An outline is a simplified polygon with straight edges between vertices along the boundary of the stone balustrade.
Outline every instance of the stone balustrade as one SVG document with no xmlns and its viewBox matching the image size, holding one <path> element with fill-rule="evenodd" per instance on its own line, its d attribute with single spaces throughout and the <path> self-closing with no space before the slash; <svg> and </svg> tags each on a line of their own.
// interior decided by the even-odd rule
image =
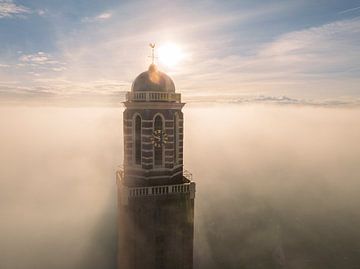
<svg viewBox="0 0 360 269">
<path fill-rule="evenodd" d="M 145 91 L 143 92 L 127 92 L 126 95 L 126 100 L 130 102 L 134 102 L 132 101 L 139 102 L 175 102 L 180 103 L 181 101 L 181 94 L 177 93 L 165 92 L 151 92 Z"/>
</svg>

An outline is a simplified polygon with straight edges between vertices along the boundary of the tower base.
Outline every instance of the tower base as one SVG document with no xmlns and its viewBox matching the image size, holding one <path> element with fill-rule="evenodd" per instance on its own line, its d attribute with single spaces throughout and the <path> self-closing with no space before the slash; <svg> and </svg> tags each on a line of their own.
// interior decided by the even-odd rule
<svg viewBox="0 0 360 269">
<path fill-rule="evenodd" d="M 193 182 L 183 184 L 145 187 L 130 188 L 124 185 L 121 180 L 118 180 L 119 228 L 118 269 L 193 269 L 194 209 L 195 183 Z"/>
</svg>

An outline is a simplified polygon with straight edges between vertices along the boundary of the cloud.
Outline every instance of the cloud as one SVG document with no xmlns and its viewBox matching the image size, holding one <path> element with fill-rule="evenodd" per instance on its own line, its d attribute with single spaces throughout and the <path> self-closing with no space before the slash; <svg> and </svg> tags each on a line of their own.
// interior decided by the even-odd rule
<svg viewBox="0 0 360 269">
<path fill-rule="evenodd" d="M 52 79 L 42 79 L 44 78 L 35 79 L 36 85 L 41 85 L 45 88 L 52 89 L 50 90 L 60 96 L 76 96 L 78 95 L 99 97 L 104 96 L 111 96 L 115 95 L 117 96 L 122 94 L 124 90 L 124 86 L 127 86 L 128 83 L 122 81 L 116 80 L 98 80 L 80 81 L 76 82 L 59 77 L 56 77 Z"/>
<path fill-rule="evenodd" d="M 97 20 L 104 20 L 108 19 L 112 17 L 112 14 L 110 13 L 103 13 L 97 16 L 96 17 Z"/>
<path fill-rule="evenodd" d="M 329 107 L 360 107 L 360 98 L 348 97 L 338 97 L 333 99 L 327 98 L 320 99 L 300 98 L 291 97 L 284 95 L 267 95 L 261 94 L 251 95 L 247 94 L 231 95 L 232 94 L 225 95 L 220 93 L 218 94 L 196 95 L 187 95 L 183 96 L 183 100 L 187 103 L 222 104 L 256 104 L 279 105 L 304 106 Z"/>
<path fill-rule="evenodd" d="M 53 71 L 58 72 L 66 70 L 66 63 L 63 62 L 56 59 L 55 57 L 48 53 L 42 52 L 41 51 L 33 54 L 22 54 L 19 58 L 19 63 L 16 65 L 20 67 L 32 68 L 32 72 L 35 68 L 38 71 L 42 70 L 43 71 Z"/>
<path fill-rule="evenodd" d="M 242 49 L 241 41 L 234 42 L 232 32 L 223 32 L 219 35 L 215 29 L 249 22 L 257 18 L 278 12 L 274 8 L 269 11 L 259 10 L 253 14 L 244 17 L 239 14 L 231 14 L 226 17 L 220 12 L 209 23 L 205 18 L 211 14 L 202 14 L 195 18 L 174 15 L 174 19 L 166 26 L 158 26 L 156 20 L 152 26 L 146 27 L 147 17 L 140 16 L 144 22 L 139 19 L 126 21 L 125 25 L 119 26 L 112 25 L 104 29 L 99 33 L 89 34 L 101 41 L 89 45 L 86 38 L 86 43 L 80 38 L 76 40 L 77 44 L 64 42 L 64 50 L 70 53 L 65 56 L 69 59 L 71 68 L 78 70 L 77 74 L 96 76 L 102 75 L 107 70 L 106 76 L 117 76 L 118 70 L 123 70 L 122 76 L 126 76 L 126 81 L 134 78 L 138 72 L 136 68 L 146 68 L 147 47 L 139 43 L 154 39 L 161 40 L 166 35 L 183 42 L 185 48 L 192 56 L 170 74 L 174 79 L 178 88 L 190 93 L 199 91 L 205 94 L 213 91 L 228 92 L 256 92 L 270 95 L 275 93 L 290 96 L 303 94 L 307 97 L 313 98 L 318 97 L 332 98 L 336 96 L 358 94 L 359 74 L 358 62 L 360 61 L 359 35 L 360 23 L 359 19 L 337 21 L 319 26 L 286 33 L 275 37 L 271 40 L 255 44 L 251 49 Z M 90 58 L 103 71 L 99 72 L 89 64 Z M 116 29 L 116 34 L 110 29 Z M 179 25 L 178 20 L 184 22 Z M 217 25 L 212 24 L 215 19 Z M 127 32 L 128 28 L 134 31 Z"/>
<path fill-rule="evenodd" d="M 107 20 L 111 18 L 112 17 L 112 13 L 108 12 L 103 12 L 105 13 L 102 13 L 94 17 L 84 17 L 82 20 L 82 22 L 99 22 Z"/>
<path fill-rule="evenodd" d="M 0 18 L 9 18 L 19 16 L 23 14 L 29 14 L 33 12 L 28 8 L 24 6 L 15 4 L 12 0 L 0 0 Z"/>
<path fill-rule="evenodd" d="M 184 108 L 186 118 L 184 147 L 185 165 L 193 174 L 197 184 L 195 217 L 194 268 L 290 268 L 357 268 L 360 260 L 357 250 L 360 246 L 359 191 L 360 109 L 301 108 L 281 106 L 218 106 L 200 107 L 191 105 Z M 0 210 L 2 218 L 0 224 L 0 258 L 2 268 L 71 269 L 116 268 L 117 223 L 116 190 L 114 172 L 123 159 L 122 108 L 89 108 L 29 107 L 0 107 L 0 142 Z M 279 246 L 284 250 L 286 266 L 277 266 L 271 255 Z"/>
<path fill-rule="evenodd" d="M 128 83 L 122 81 L 108 80 L 71 81 L 57 74 L 52 78 L 47 77 L 34 71 L 30 71 L 32 79 L 32 83 L 25 84 L 18 82 L 0 82 L 0 105 L 5 105 L 9 104 L 16 105 L 29 104 L 42 106 L 46 104 L 57 105 L 92 106 L 106 106 L 119 105 L 119 103 L 125 100 L 125 93 Z"/>
<path fill-rule="evenodd" d="M 360 6 L 359 6 L 357 7 L 356 7 L 344 10 L 340 12 L 339 13 L 339 14 L 343 14 L 352 12 L 356 12 L 360 10 Z"/>
<path fill-rule="evenodd" d="M 276 37 L 272 41 L 259 44 L 246 53 L 239 53 L 218 57 L 211 52 L 200 54 L 196 50 L 193 54 L 194 59 L 183 67 L 183 72 L 177 75 L 177 85 L 181 85 L 183 90 L 197 92 L 245 93 L 252 92 L 271 94 L 277 92 L 277 94 L 298 95 L 314 98 L 326 98 L 344 95 L 360 96 L 358 90 L 360 71 L 358 64 L 360 60 L 360 19 L 352 19 L 333 22 L 317 27 L 313 27 L 299 31 L 290 32 Z M 222 47 L 227 46 L 226 41 L 217 43 L 215 50 L 220 51 Z M 205 42 L 199 41 L 193 46 L 200 48 L 205 47 Z"/>
<path fill-rule="evenodd" d="M 286 96 L 271 96 L 259 95 L 255 96 L 246 98 L 239 98 L 233 101 L 233 103 L 241 103 L 239 104 L 247 103 L 251 104 L 258 103 L 270 104 L 291 105 L 300 105 L 311 106 L 332 107 L 345 107 L 343 106 L 360 107 L 360 98 L 348 98 L 326 99 L 321 100 L 303 99 L 293 98 Z"/>
<path fill-rule="evenodd" d="M 37 13 L 39 16 L 44 16 L 47 12 L 47 10 L 43 9 L 39 9 L 38 8 Z"/>
<path fill-rule="evenodd" d="M 43 52 L 38 52 L 34 54 L 32 54 L 22 55 L 19 59 L 21 62 L 30 64 L 31 65 L 41 65 L 46 64 L 53 61 L 50 60 L 50 55 Z"/>
<path fill-rule="evenodd" d="M 283 66 L 288 63 L 292 64 L 292 68 L 298 67 L 296 70 L 304 72 L 315 71 L 325 71 L 331 69 L 337 69 L 341 71 L 348 66 L 352 67 L 356 67 L 358 62 L 360 49 L 358 43 L 360 40 L 360 19 L 348 20 L 338 21 L 320 26 L 285 34 L 273 42 L 264 46 L 258 53 L 258 57 L 264 60 L 271 60 L 276 64 Z"/>
<path fill-rule="evenodd" d="M 160 44 L 170 40 L 175 43 L 184 44 L 184 51 L 191 54 L 192 44 L 200 40 L 207 40 L 207 44 L 202 44 L 197 48 L 203 50 L 198 55 L 203 55 L 205 51 L 211 51 L 215 40 L 218 44 L 222 38 L 218 38 L 214 31 L 223 31 L 224 27 L 252 21 L 259 17 L 270 16 L 284 11 L 287 7 L 277 5 L 249 10 L 232 11 L 226 15 L 216 10 L 208 10 L 201 4 L 194 5 L 190 8 L 182 5 L 167 5 L 151 2 L 144 2 L 140 4 L 131 2 L 131 4 L 125 5 L 118 10 L 114 9 L 111 14 L 121 14 L 121 20 L 112 20 L 103 27 L 95 29 L 86 25 L 73 36 L 66 33 L 59 38 L 59 46 L 68 65 L 67 75 L 69 79 L 86 80 L 90 77 L 94 79 L 119 79 L 130 82 L 137 74 L 147 68 L 149 51 L 147 45 L 151 40 L 155 40 Z M 82 21 L 91 22 L 110 17 L 106 12 L 91 18 L 87 17 Z M 192 62 L 189 61 L 190 66 L 186 65 L 179 67 L 189 71 L 203 72 L 208 70 L 194 70 L 191 66 Z M 139 16 L 130 16 L 135 12 L 139 12 Z M 209 34 L 211 30 L 211 36 L 203 36 Z"/>
</svg>

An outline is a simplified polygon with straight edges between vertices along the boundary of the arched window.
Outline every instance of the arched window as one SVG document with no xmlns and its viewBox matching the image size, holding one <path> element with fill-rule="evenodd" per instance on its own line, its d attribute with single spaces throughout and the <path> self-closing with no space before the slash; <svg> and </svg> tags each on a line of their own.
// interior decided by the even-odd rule
<svg viewBox="0 0 360 269">
<path fill-rule="evenodd" d="M 179 114 L 175 113 L 174 118 L 174 128 L 173 132 L 174 138 L 174 156 L 173 155 L 174 160 L 174 164 L 177 165 L 178 161 L 179 149 L 179 139 L 178 135 L 179 131 L 178 115 Z"/>
<path fill-rule="evenodd" d="M 139 165 L 141 164 L 141 118 L 138 114 L 135 119 L 135 163 Z"/>
<path fill-rule="evenodd" d="M 155 166 L 161 166 L 163 162 L 163 145 L 161 144 L 159 145 L 154 147 L 154 162 Z M 159 116 L 156 116 L 154 123 L 154 132 L 158 130 L 163 131 L 163 122 L 162 117 L 158 115 Z"/>
</svg>

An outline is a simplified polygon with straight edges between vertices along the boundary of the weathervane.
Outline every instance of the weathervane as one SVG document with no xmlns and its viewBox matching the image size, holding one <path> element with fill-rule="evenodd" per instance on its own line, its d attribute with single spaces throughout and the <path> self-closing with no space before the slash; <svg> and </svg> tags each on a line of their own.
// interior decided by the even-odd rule
<svg viewBox="0 0 360 269">
<path fill-rule="evenodd" d="M 149 56 L 152 60 L 152 64 L 154 64 L 154 59 L 156 58 L 154 53 L 155 43 L 150 43 L 149 45 L 152 51 L 151 56 Z"/>
</svg>

